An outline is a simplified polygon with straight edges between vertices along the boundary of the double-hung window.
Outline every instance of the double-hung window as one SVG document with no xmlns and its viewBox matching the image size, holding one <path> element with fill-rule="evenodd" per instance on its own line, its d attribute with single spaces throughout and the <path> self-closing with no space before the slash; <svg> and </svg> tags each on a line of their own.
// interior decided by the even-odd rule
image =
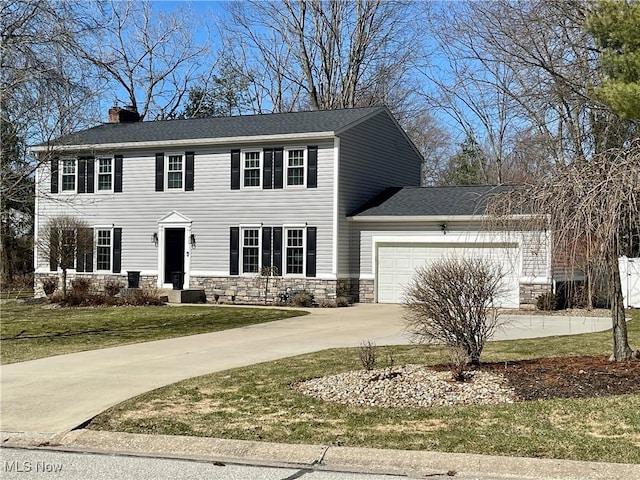
<svg viewBox="0 0 640 480">
<path fill-rule="evenodd" d="M 167 165 L 167 189 L 183 190 L 183 178 L 184 172 L 183 155 L 169 155 Z"/>
<path fill-rule="evenodd" d="M 64 192 L 76 192 L 76 168 L 77 168 L 75 159 L 63 159 L 62 162 L 61 184 L 62 186 L 61 190 Z"/>
<path fill-rule="evenodd" d="M 112 263 L 112 233 L 111 229 L 98 229 L 96 235 L 97 239 L 96 258 L 96 269 L 99 271 L 111 271 Z"/>
<path fill-rule="evenodd" d="M 256 228 L 246 228 L 242 230 L 242 273 L 259 273 L 260 249 L 260 229 Z"/>
<path fill-rule="evenodd" d="M 97 191 L 113 191 L 113 158 L 98 158 L 98 164 Z"/>
<path fill-rule="evenodd" d="M 245 151 L 243 154 L 243 183 L 244 187 L 261 187 L 261 151 Z"/>
<path fill-rule="evenodd" d="M 305 166 L 305 149 L 290 149 L 286 151 L 287 156 L 286 157 L 287 164 L 286 165 L 286 179 L 287 177 L 286 186 L 304 186 L 305 182 L 304 174 Z"/>
<path fill-rule="evenodd" d="M 300 275 L 304 273 L 304 228 L 288 228 L 286 231 L 286 266 L 285 270 L 286 274 Z"/>
</svg>

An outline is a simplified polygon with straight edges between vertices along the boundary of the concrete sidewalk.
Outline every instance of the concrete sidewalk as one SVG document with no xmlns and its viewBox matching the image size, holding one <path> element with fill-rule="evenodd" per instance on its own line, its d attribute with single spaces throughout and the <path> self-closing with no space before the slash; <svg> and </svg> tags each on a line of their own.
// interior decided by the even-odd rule
<svg viewBox="0 0 640 480">
<path fill-rule="evenodd" d="M 428 477 L 447 478 L 452 475 L 461 479 L 476 479 L 492 478 L 528 480 L 628 480 L 637 478 L 640 466 L 636 465 L 512 457 L 419 451 L 389 450 L 319 445 L 298 445 L 192 437 L 157 435 L 146 435 L 84 430 L 78 430 L 50 437 L 18 434 L 2 436 L 2 446 L 31 447 L 44 444 L 41 448 L 75 452 L 105 453 L 111 455 L 131 455 L 158 458 L 183 459 L 241 465 L 291 467 L 312 471 L 317 470 L 397 475 L 405 475 L 410 478 L 423 478 Z"/>
<path fill-rule="evenodd" d="M 401 307 L 397 305 L 369 304 L 337 309 L 312 309 L 310 315 L 218 332 L 64 355 L 1 366 L 1 430 L 5 432 L 35 432 L 53 434 L 67 431 L 83 423 L 104 410 L 131 397 L 180 380 L 209 373 L 329 348 L 356 346 L 366 339 L 381 345 L 410 343 L 410 339 L 404 331 Z M 610 328 L 609 318 L 548 317 L 533 315 L 513 315 L 511 324 L 495 338 L 524 338 L 592 332 Z"/>
</svg>

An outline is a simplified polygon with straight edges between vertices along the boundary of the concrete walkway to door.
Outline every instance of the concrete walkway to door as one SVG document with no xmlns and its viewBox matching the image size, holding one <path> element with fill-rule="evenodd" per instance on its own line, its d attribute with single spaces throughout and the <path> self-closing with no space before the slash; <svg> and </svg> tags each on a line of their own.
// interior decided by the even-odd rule
<svg viewBox="0 0 640 480">
<path fill-rule="evenodd" d="M 376 304 L 336 309 L 312 309 L 310 315 L 225 331 L 57 356 L 2 366 L 1 371 L 1 431 L 8 432 L 60 433 L 73 428 L 113 405 L 139 394 L 186 378 L 328 348 L 356 346 L 366 339 L 381 345 L 410 343 L 410 338 L 405 334 L 401 306 Z M 513 324 L 496 338 L 523 338 L 572 334 L 604 330 L 610 327 L 609 318 L 543 317 L 535 315 L 516 315 Z"/>
</svg>

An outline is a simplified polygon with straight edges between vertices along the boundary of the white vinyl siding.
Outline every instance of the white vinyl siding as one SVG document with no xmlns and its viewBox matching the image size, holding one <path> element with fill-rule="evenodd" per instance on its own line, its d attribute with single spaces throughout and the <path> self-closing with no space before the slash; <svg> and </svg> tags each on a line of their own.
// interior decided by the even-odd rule
<svg viewBox="0 0 640 480">
<path fill-rule="evenodd" d="M 244 149 L 244 145 L 196 149 L 195 177 L 199 188 L 193 191 L 156 192 L 154 175 L 156 151 L 121 151 L 126 160 L 123 164 L 123 193 L 103 196 L 100 201 L 71 204 L 52 201 L 47 191 L 50 183 L 46 173 L 37 184 L 42 191 L 38 199 L 39 225 L 44 226 L 49 218 L 62 214 L 77 215 L 88 220 L 91 225 L 107 225 L 116 224 L 123 229 L 122 242 L 122 271 L 135 270 L 151 275 L 157 273 L 159 248 L 153 243 L 152 234 L 158 231 L 158 220 L 175 211 L 192 221 L 192 230 L 197 242 L 197 248 L 188 247 L 192 276 L 226 276 L 229 270 L 229 226 L 302 226 L 306 224 L 317 227 L 317 254 L 316 261 L 318 278 L 331 278 L 333 225 L 332 217 L 333 179 L 333 140 L 317 141 L 313 143 L 318 146 L 318 188 L 262 189 L 231 190 L 229 161 L 232 148 Z M 292 148 L 306 149 L 308 141 L 290 144 Z M 39 258 L 39 267 L 48 269 L 48 259 Z M 259 148 L 276 148 L 282 145 L 264 143 Z M 285 266 L 284 235 L 283 230 L 282 270 Z M 96 151 L 96 157 L 105 156 Z M 242 237 L 240 233 L 240 260 Z"/>
</svg>

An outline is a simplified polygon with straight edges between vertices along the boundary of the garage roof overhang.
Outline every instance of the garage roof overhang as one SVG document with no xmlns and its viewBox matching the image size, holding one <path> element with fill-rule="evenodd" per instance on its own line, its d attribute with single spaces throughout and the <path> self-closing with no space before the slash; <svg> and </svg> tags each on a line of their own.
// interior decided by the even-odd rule
<svg viewBox="0 0 640 480">
<path fill-rule="evenodd" d="M 489 215 L 409 215 L 405 216 L 401 215 L 358 215 L 346 217 L 348 221 L 363 223 L 366 222 L 387 222 L 391 223 L 402 222 L 421 222 L 425 223 L 446 222 L 486 222 L 498 219 Z M 499 218 L 502 220 L 517 221 L 525 221 L 537 218 L 544 219 L 546 215 L 517 214 Z"/>
</svg>

